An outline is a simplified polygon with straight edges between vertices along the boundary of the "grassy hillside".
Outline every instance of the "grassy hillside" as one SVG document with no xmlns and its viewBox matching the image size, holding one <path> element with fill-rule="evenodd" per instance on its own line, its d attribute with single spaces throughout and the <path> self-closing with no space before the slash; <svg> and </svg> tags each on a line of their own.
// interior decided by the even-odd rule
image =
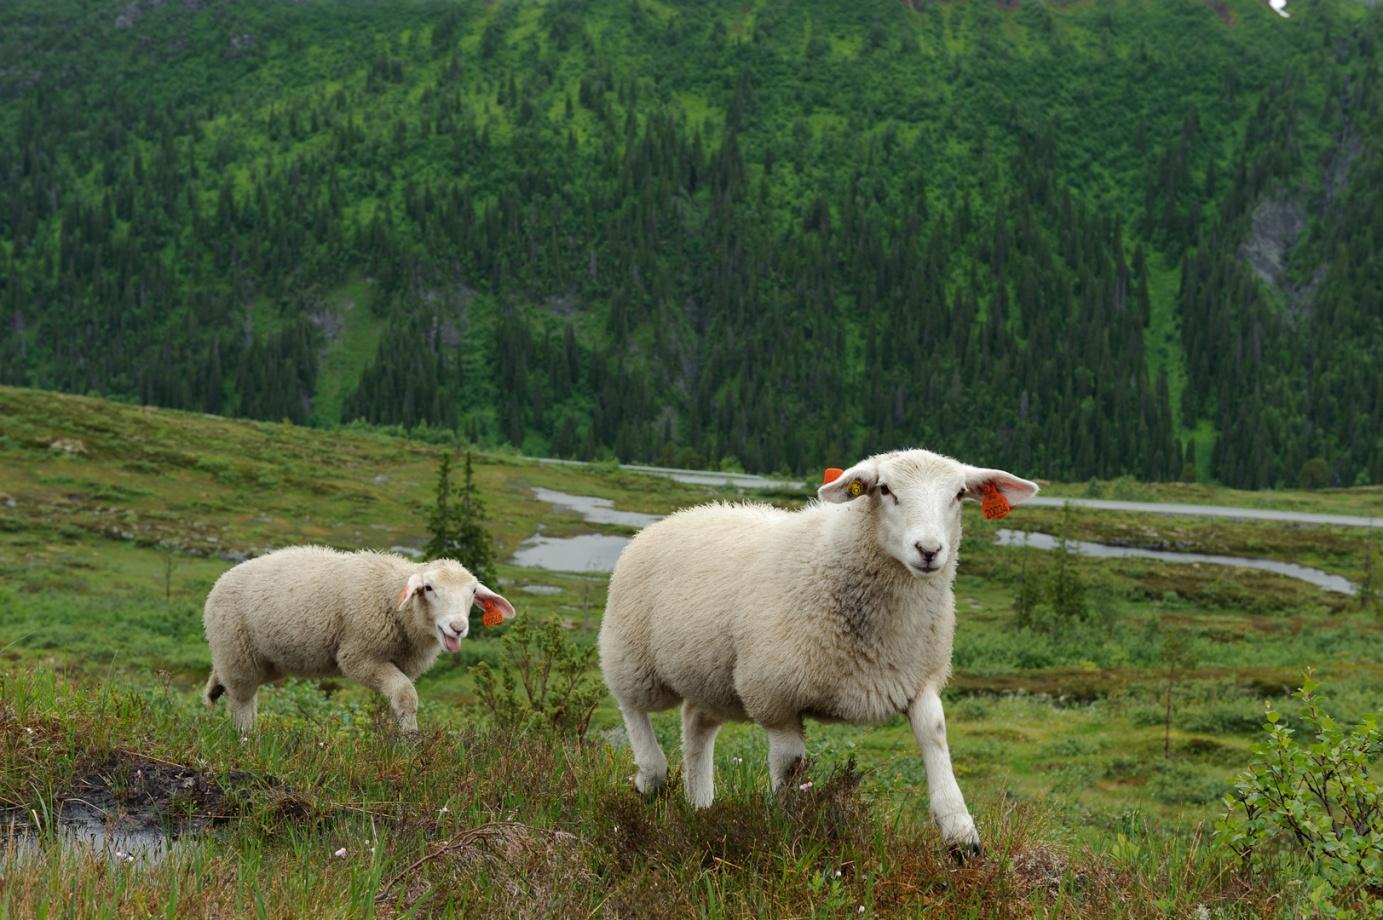
<svg viewBox="0 0 1383 920">
<path fill-rule="evenodd" d="M 808 726 L 814 788 L 784 805 L 769 800 L 762 733 L 730 725 L 716 748 L 722 802 L 707 815 L 688 814 L 675 793 L 645 807 L 627 787 L 628 751 L 605 744 L 619 717 L 606 699 L 587 746 L 493 734 L 465 665 L 502 661 L 500 640 L 485 630 L 420 681 L 422 740 L 415 747 L 393 741 L 371 695 L 345 682 L 294 683 L 262 692 L 263 731 L 242 742 L 220 709 L 203 714 L 196 699 L 207 665 L 199 608 L 212 582 L 239 554 L 308 540 L 347 548 L 421 545 L 441 445 L 361 429 L 331 433 L 0 387 L 0 805 L 49 824 L 71 797 L 114 796 L 106 805 L 193 827 L 166 859 L 113 869 L 103 857 L 75 856 L 52 839 L 33 853 L 33 868 L 0 879 L 0 910 L 23 916 L 63 902 L 82 915 L 154 911 L 205 914 L 255 903 L 270 915 L 305 912 L 312 903 L 342 913 L 420 909 L 574 915 L 598 908 L 620 915 L 763 912 L 794 916 L 855 911 L 905 916 L 929 904 L 950 914 L 1023 915 L 1041 905 L 1058 915 L 1182 915 L 1204 902 L 1233 916 L 1292 913 L 1285 877 L 1240 878 L 1191 830 L 1218 815 L 1218 799 L 1252 751 L 1266 699 L 1296 718 L 1286 694 L 1308 665 L 1319 669 L 1337 717 L 1352 722 L 1383 699 L 1383 620 L 1357 600 L 1276 575 L 1142 561 L 1073 561 L 1091 602 L 1089 619 L 1057 629 L 1020 625 L 1013 606 L 1020 581 L 1050 576 L 1050 556 L 993 546 L 995 525 L 967 513 L 954 678 L 945 698 L 956 770 L 994 858 L 953 873 L 928 825 L 924 774 L 907 727 Z M 1003 524 L 1079 538 L 1292 560 L 1363 582 L 1378 541 L 1365 531 L 1116 514 L 1021 508 Z M 608 467 L 558 467 L 499 453 L 480 453 L 475 468 L 503 559 L 540 526 L 552 537 L 623 529 L 589 524 L 534 498 L 533 486 L 611 499 L 619 509 L 664 513 L 718 493 Z M 592 643 L 604 597 L 604 578 L 523 569 L 502 564 L 503 589 L 528 619 L 560 621 L 579 647 Z M 1380 489 L 1283 495 L 1296 509 L 1383 515 Z M 1232 503 L 1242 496 L 1206 488 L 1093 483 L 1104 496 Z M 1193 662 L 1175 687 L 1170 757 L 1163 757 L 1167 634 L 1185 636 Z M 676 766 L 677 721 L 671 712 L 654 723 Z M 1084 494 L 1093 486 L 1052 484 L 1049 492 Z M 168 791 L 189 776 L 193 793 Z"/>
<path fill-rule="evenodd" d="M 191 4 L 18 0 L 0 16 L 0 342 L 0 381 L 241 416 L 331 426 L 355 420 L 459 429 L 471 440 L 540 454 L 808 473 L 825 453 L 857 454 L 903 442 L 940 443 L 1065 478 L 1203 479 L 1254 489 L 1320 480 L 1341 486 L 1383 481 L 1379 363 L 1378 208 L 1380 13 L 1358 0 L 1312 1 L 1284 20 L 1259 0 L 1081 3 L 661 3 L 650 0 Z"/>
</svg>

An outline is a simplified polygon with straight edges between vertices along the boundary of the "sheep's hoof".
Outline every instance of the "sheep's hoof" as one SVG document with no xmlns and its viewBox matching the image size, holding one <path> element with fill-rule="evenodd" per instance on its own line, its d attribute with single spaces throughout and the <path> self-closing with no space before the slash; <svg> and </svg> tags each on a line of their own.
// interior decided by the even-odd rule
<svg viewBox="0 0 1383 920">
<path fill-rule="evenodd" d="M 982 854 L 982 848 L 978 839 L 969 841 L 955 842 L 948 845 L 949 854 L 953 862 L 959 866 L 964 865 L 968 862 L 979 859 Z"/>
<path fill-rule="evenodd" d="M 629 778 L 636 789 L 644 797 L 653 797 L 666 783 L 666 776 L 651 775 L 640 772 Z"/>
</svg>

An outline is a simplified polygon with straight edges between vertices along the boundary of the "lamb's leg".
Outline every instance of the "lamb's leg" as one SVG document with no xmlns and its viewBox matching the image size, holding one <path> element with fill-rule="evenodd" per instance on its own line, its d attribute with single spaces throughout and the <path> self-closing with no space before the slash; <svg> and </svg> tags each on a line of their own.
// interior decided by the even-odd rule
<svg viewBox="0 0 1383 920">
<path fill-rule="evenodd" d="M 621 701 L 620 706 L 637 769 L 634 780 L 636 788 L 642 794 L 651 795 L 663 786 L 666 780 L 668 766 L 666 757 L 658 743 L 648 713 L 637 709 Z"/>
<path fill-rule="evenodd" d="M 929 688 L 922 691 L 909 707 L 909 720 L 924 761 L 929 789 L 931 813 L 941 831 L 943 839 L 953 850 L 975 855 L 980 851 L 979 837 L 953 773 L 946 737 L 944 713 L 940 699 L 935 690 Z"/>
<path fill-rule="evenodd" d="M 338 663 L 344 675 L 380 693 L 388 699 L 401 731 L 405 733 L 416 733 L 418 729 L 416 717 L 418 698 L 414 685 L 392 662 L 351 658 L 339 658 Z"/>
<path fill-rule="evenodd" d="M 689 702 L 684 702 L 682 710 L 682 746 L 684 761 L 684 777 L 686 797 L 693 806 L 699 808 L 708 807 L 714 799 L 713 762 L 714 739 L 722 723 Z"/>
<path fill-rule="evenodd" d="M 793 772 L 805 756 L 805 746 L 802 728 L 799 724 L 794 726 L 783 728 L 767 728 L 768 740 L 768 758 L 772 790 L 776 792 Z"/>
<path fill-rule="evenodd" d="M 234 682 L 225 683 L 227 708 L 237 729 L 243 733 L 248 733 L 253 729 L 257 712 L 257 685 Z"/>
</svg>

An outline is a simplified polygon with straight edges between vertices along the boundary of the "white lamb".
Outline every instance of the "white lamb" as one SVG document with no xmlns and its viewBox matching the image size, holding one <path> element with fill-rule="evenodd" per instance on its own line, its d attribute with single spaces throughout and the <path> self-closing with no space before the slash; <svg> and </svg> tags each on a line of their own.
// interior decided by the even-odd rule
<svg viewBox="0 0 1383 920">
<path fill-rule="evenodd" d="M 203 695 L 208 707 L 225 692 L 231 716 L 242 732 L 254 727 L 258 686 L 287 676 L 316 677 L 344 675 L 386 696 L 403 732 L 416 732 L 417 693 L 411 681 L 432 666 L 443 647 L 455 654 L 469 629 L 468 612 L 474 603 L 485 608 L 489 617 L 511 618 L 516 613 L 507 600 L 482 584 L 459 563 L 448 559 L 419 563 L 393 555 L 370 552 L 343 553 L 320 546 L 286 548 L 242 563 L 225 572 L 214 585 L 205 604 L 204 626 L 214 664 Z"/>
<path fill-rule="evenodd" d="M 720 725 L 727 720 L 751 720 L 767 729 L 771 785 L 777 790 L 804 754 L 803 718 L 871 725 L 906 712 L 926 766 L 932 815 L 948 845 L 977 853 L 980 840 L 952 771 L 939 692 L 949 675 L 955 617 L 952 588 L 961 536 L 961 500 L 982 499 L 991 484 L 1013 505 L 1037 494 L 1038 485 L 1000 470 L 976 468 L 928 451 L 914 450 L 871 456 L 819 489 L 820 502 L 793 513 L 763 505 L 714 503 L 684 510 L 646 528 L 626 547 L 613 572 L 600 638 L 601 668 L 623 714 L 637 767 L 636 787 L 649 794 L 666 781 L 667 760 L 654 735 L 648 714 L 682 703 L 682 741 L 686 796 L 698 808 L 713 802 L 713 741 Z"/>
</svg>

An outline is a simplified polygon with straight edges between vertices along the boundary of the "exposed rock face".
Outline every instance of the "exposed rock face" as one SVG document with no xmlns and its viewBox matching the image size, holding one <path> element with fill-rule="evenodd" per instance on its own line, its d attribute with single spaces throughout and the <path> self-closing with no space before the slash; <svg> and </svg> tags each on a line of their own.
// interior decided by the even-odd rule
<svg viewBox="0 0 1383 920">
<path fill-rule="evenodd" d="M 1252 214 L 1252 227 L 1240 253 L 1261 280 L 1267 285 L 1279 289 L 1287 288 L 1286 265 L 1288 256 L 1306 226 L 1305 208 L 1297 201 L 1287 197 L 1280 196 L 1263 200 Z"/>
</svg>

